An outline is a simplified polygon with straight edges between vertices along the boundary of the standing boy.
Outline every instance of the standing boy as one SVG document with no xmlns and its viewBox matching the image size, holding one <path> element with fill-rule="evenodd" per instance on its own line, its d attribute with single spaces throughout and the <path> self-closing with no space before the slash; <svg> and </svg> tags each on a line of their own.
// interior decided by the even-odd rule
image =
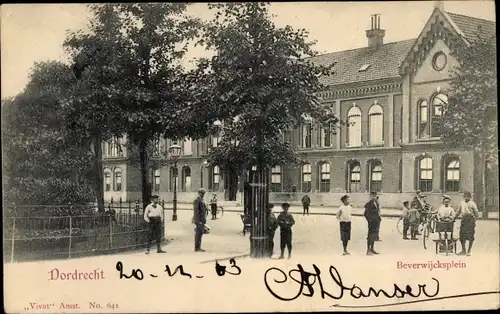
<svg viewBox="0 0 500 314">
<path fill-rule="evenodd" d="M 407 235 L 408 231 L 410 228 L 410 206 L 408 201 L 405 201 L 403 204 L 403 211 L 402 215 L 403 219 L 403 239 L 405 240 L 409 240 L 408 236 Z M 415 202 L 412 202 L 412 206 L 414 203 Z"/>
<path fill-rule="evenodd" d="M 351 223 L 352 207 L 350 204 L 349 195 L 344 195 L 341 199 L 342 204 L 339 208 L 337 215 L 337 219 L 339 220 L 340 224 L 340 233 L 341 239 L 343 246 L 343 255 L 351 255 L 347 250 L 347 244 L 350 239 L 351 231 Z"/>
<path fill-rule="evenodd" d="M 302 199 L 303 211 L 303 215 L 309 215 L 309 208 L 311 200 L 310 199 L 308 195 L 304 195 Z"/>
<path fill-rule="evenodd" d="M 267 206 L 268 222 L 267 234 L 268 238 L 268 257 L 272 257 L 274 248 L 274 240 L 275 232 L 278 226 L 277 220 L 272 210 L 274 206 L 273 204 L 268 204 Z"/>
<path fill-rule="evenodd" d="M 464 199 L 461 203 L 456 214 L 456 216 L 462 215 L 459 237 L 462 249 L 459 255 L 465 255 L 470 256 L 472 247 L 474 240 L 476 221 L 479 217 L 479 211 L 475 202 L 471 200 L 471 193 L 467 191 L 463 194 Z M 466 241 L 470 241 L 469 242 L 467 253 L 465 249 L 466 245 Z"/>
<path fill-rule="evenodd" d="M 283 203 L 282 206 L 283 211 L 279 215 L 277 219 L 278 224 L 280 227 L 280 244 L 281 254 L 279 259 L 283 259 L 284 255 L 285 245 L 288 250 L 288 258 L 292 257 L 291 256 L 292 246 L 292 227 L 295 223 L 292 215 L 288 213 L 290 205 L 289 203 Z"/>
<path fill-rule="evenodd" d="M 212 216 L 212 220 L 218 219 L 217 218 L 216 216 L 217 212 L 217 194 L 215 193 L 213 193 L 213 195 L 210 201 L 211 211 Z"/>
<path fill-rule="evenodd" d="M 370 192 L 370 201 L 365 204 L 365 208 L 364 215 L 366 219 L 368 224 L 367 247 L 367 255 L 374 255 L 379 253 L 374 250 L 374 244 L 378 237 L 381 218 L 380 213 L 377 202 L 377 192 Z"/>
<path fill-rule="evenodd" d="M 163 208 L 158 202 L 158 196 L 154 194 L 151 198 L 152 203 L 148 205 L 145 209 L 144 214 L 144 220 L 149 223 L 150 229 L 148 240 L 148 244 L 146 254 L 149 254 L 152 240 L 155 239 L 157 246 L 157 253 L 167 253 L 161 249 L 161 236 L 162 224 L 164 219 L 163 214 Z"/>
</svg>

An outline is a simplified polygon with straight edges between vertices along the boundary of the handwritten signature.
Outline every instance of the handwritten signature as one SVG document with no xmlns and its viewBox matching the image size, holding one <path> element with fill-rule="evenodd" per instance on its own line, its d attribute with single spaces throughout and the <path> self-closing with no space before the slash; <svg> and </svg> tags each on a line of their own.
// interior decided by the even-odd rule
<svg viewBox="0 0 500 314">
<path fill-rule="evenodd" d="M 319 286 L 321 298 L 324 299 L 327 297 L 331 299 L 338 300 L 343 298 L 345 292 L 350 292 L 350 296 L 356 299 L 374 297 L 378 297 L 382 295 L 388 298 L 402 298 L 407 297 L 419 298 L 422 294 L 429 298 L 436 297 L 439 293 L 439 282 L 436 278 L 432 278 L 436 284 L 435 292 L 431 294 L 428 293 L 426 284 L 419 284 L 418 288 L 415 292 L 409 284 L 404 289 L 395 284 L 393 291 L 389 292 L 382 289 L 377 289 L 371 286 L 366 289 L 363 289 L 355 284 L 350 285 L 344 284 L 340 274 L 334 266 L 330 266 L 329 271 L 332 280 L 340 290 L 335 295 L 326 291 L 323 282 L 321 275 L 321 270 L 313 263 L 313 272 L 305 271 L 301 264 L 297 264 L 297 269 L 293 269 L 288 272 L 288 276 L 284 271 L 276 267 L 269 268 L 264 274 L 264 282 L 268 292 L 276 298 L 283 301 L 292 301 L 302 296 L 313 297 L 315 293 L 315 287 L 316 281 Z M 296 296 L 287 297 L 279 294 L 270 286 L 269 279 L 273 280 L 276 284 L 285 284 L 289 278 L 294 282 L 298 284 L 298 290 Z M 277 275 L 282 276 L 282 279 L 276 279 Z M 271 277 L 274 272 L 274 279 Z"/>
</svg>

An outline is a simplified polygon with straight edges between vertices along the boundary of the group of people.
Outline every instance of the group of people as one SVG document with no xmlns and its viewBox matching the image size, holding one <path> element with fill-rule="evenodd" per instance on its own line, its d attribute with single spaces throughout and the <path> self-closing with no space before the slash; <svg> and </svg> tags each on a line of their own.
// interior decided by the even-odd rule
<svg viewBox="0 0 500 314">
<path fill-rule="evenodd" d="M 452 222 L 458 217 L 462 217 L 461 221 L 459 237 L 462 249 L 459 255 L 471 255 L 475 232 L 475 222 L 479 215 L 479 211 L 475 202 L 471 200 L 471 192 L 464 192 L 463 199 L 456 211 L 450 205 L 450 198 L 447 194 L 442 197 L 442 204 L 434 211 L 420 190 L 411 202 L 405 201 L 403 211 L 403 240 L 418 240 L 418 225 L 430 214 L 435 215 L 440 222 Z M 274 204 L 267 204 L 268 225 L 267 229 L 268 249 L 267 253 L 270 258 L 273 254 L 275 230 L 280 227 L 280 259 L 284 259 L 285 247 L 288 251 L 288 258 L 291 258 L 292 244 L 292 228 L 295 223 L 293 216 L 289 213 L 290 203 L 283 203 L 281 212 L 276 219 L 272 211 Z M 381 219 L 381 214 L 378 195 L 376 192 L 371 192 L 369 201 L 365 204 L 364 216 L 368 224 L 367 245 L 366 255 L 376 255 L 380 254 L 375 250 L 375 242 L 380 241 L 379 234 Z M 163 208 L 158 202 L 158 196 L 155 195 L 151 197 L 152 202 L 146 208 L 144 212 L 144 220 L 150 224 L 150 235 L 146 254 L 149 254 L 152 240 L 156 240 L 158 253 L 166 253 L 161 248 L 161 227 L 163 220 Z M 204 199 L 205 189 L 199 189 L 197 197 L 193 203 L 193 217 L 192 221 L 195 225 L 195 231 L 194 248 L 195 252 L 205 252 L 201 247 L 202 237 L 206 230 L 206 207 Z M 351 236 L 352 205 L 351 207 L 349 195 L 344 195 L 341 199 L 342 203 L 336 215 L 340 226 L 340 234 L 343 247 L 343 255 L 350 255 L 347 249 Z M 217 198 L 215 194 L 211 201 L 212 219 L 216 219 Z M 410 238 L 407 237 L 410 230 Z M 468 240 L 468 248 L 465 247 Z M 309 206 L 310 199 L 306 205 Z M 304 206 L 304 216 L 306 211 Z"/>
<path fill-rule="evenodd" d="M 370 199 L 365 205 L 364 216 L 368 224 L 367 243 L 367 247 L 366 254 L 370 256 L 379 254 L 375 249 L 375 242 L 380 241 L 379 233 L 381 220 L 381 216 L 378 196 L 376 192 L 372 192 L 370 195 Z M 343 247 L 343 255 L 350 255 L 347 249 L 348 243 L 351 238 L 352 205 L 350 203 L 350 198 L 347 194 L 341 197 L 341 205 L 338 210 L 336 216 L 339 222 L 340 235 Z"/>
<path fill-rule="evenodd" d="M 424 221 L 425 217 L 434 215 L 438 222 L 453 222 L 456 218 L 461 217 L 461 222 L 459 235 L 459 239 L 462 249 L 459 255 L 471 255 L 471 251 L 475 237 L 475 222 L 479 215 L 479 211 L 477 205 L 471 198 L 471 193 L 466 190 L 463 194 L 463 198 L 456 211 L 450 204 L 451 198 L 447 195 L 443 195 L 441 204 L 437 209 L 433 209 L 427 201 L 425 196 L 421 191 L 417 191 L 416 195 L 410 205 L 408 201 L 404 202 L 403 215 L 403 239 L 418 240 L 417 235 L 419 235 L 418 226 Z M 411 238 L 408 238 L 408 231 L 409 229 Z M 469 243 L 467 250 L 466 248 L 467 240 Z"/>
</svg>

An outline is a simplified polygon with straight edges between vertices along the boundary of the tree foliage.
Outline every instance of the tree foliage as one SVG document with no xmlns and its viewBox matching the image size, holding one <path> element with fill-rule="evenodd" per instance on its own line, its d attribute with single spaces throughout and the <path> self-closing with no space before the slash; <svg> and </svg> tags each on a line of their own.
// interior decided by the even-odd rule
<svg viewBox="0 0 500 314">
<path fill-rule="evenodd" d="M 448 144 L 457 147 L 469 146 L 484 151 L 487 163 L 497 163 L 497 71 L 496 46 L 494 42 L 480 38 L 469 46 L 463 45 L 458 47 L 453 53 L 459 64 L 453 75 L 449 90 L 449 100 L 444 109 L 442 128 L 442 139 Z"/>
<path fill-rule="evenodd" d="M 93 192 L 89 183 L 90 173 L 90 157 L 86 150 L 75 144 L 71 136 L 66 132 L 64 117 L 67 109 L 62 101 L 75 82 L 71 69 L 67 66 L 59 62 L 52 61 L 48 62 L 36 63 L 33 68 L 26 89 L 16 97 L 8 99 L 2 103 L 2 136 L 4 153 L 5 189 L 5 201 L 26 204 L 60 204 L 87 202 L 93 200 Z"/>
<path fill-rule="evenodd" d="M 211 122 L 205 122 L 207 114 L 202 102 L 204 74 L 202 68 L 187 72 L 182 66 L 181 61 L 186 52 L 189 41 L 195 37 L 201 24 L 199 20 L 185 15 L 188 4 L 182 3 L 161 3 L 157 4 L 131 3 L 129 4 L 99 4 L 89 6 L 93 15 L 88 33 L 76 32 L 69 34 L 66 44 L 72 50 L 76 63 L 85 71 L 77 71 L 88 85 L 77 98 L 77 102 L 82 103 L 85 114 L 80 113 L 75 115 L 83 120 L 79 125 L 84 127 L 103 126 L 104 137 L 110 133 L 126 134 L 131 145 L 137 148 L 142 177 L 142 192 L 144 205 L 149 201 L 150 188 L 148 178 L 150 156 L 148 147 L 155 137 L 180 138 L 186 137 L 197 138 L 206 136 Z M 99 113 L 97 121 L 90 118 Z"/>
<path fill-rule="evenodd" d="M 298 160 L 290 144 L 283 141 L 282 134 L 303 122 L 304 115 L 308 115 L 335 129 L 339 124 L 339 120 L 328 107 L 322 105 L 317 93 L 324 88 L 320 81 L 321 76 L 332 74 L 332 68 L 315 64 L 308 58 L 317 54 L 312 47 L 314 42 L 308 41 L 306 29 L 295 30 L 288 26 L 280 29 L 272 22 L 267 3 L 228 3 L 208 5 L 215 13 L 215 19 L 205 27 L 205 35 L 202 44 L 215 51 L 215 55 L 210 59 L 200 61 L 200 65 L 210 74 L 209 84 L 213 92 L 210 98 L 210 108 L 224 122 L 220 130 L 225 138 L 216 149 L 212 150 L 209 159 L 212 164 L 254 165 L 259 164 L 270 166 Z M 239 146 L 230 143 L 239 140 Z M 232 121 L 236 116 L 238 121 Z"/>
<path fill-rule="evenodd" d="M 486 199 L 487 183 L 485 178 L 487 169 L 498 165 L 497 84 L 497 70 L 496 45 L 494 40 L 479 37 L 469 45 L 463 44 L 457 46 L 453 53 L 459 64 L 454 72 L 449 91 L 449 101 L 445 104 L 442 125 L 442 140 L 447 144 L 453 147 L 472 147 L 475 151 L 474 167 L 480 171 L 480 179 L 479 186 L 474 190 L 479 193 L 478 205 L 483 210 L 483 217 L 487 218 L 488 212 L 486 205 Z"/>
</svg>

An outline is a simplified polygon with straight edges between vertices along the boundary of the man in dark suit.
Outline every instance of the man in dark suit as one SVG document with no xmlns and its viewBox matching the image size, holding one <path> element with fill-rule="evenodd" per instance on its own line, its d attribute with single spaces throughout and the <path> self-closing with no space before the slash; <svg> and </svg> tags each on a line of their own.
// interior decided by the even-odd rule
<svg viewBox="0 0 500 314">
<path fill-rule="evenodd" d="M 419 223 L 422 223 L 423 220 L 425 215 L 423 213 L 426 209 L 426 202 L 425 197 L 420 190 L 417 190 L 415 195 L 412 201 L 412 203 L 416 204 L 418 212 L 419 218 Z M 418 227 L 416 235 L 421 235 L 418 231 Z"/>
<path fill-rule="evenodd" d="M 205 190 L 200 188 L 198 191 L 198 197 L 194 200 L 193 205 L 193 210 L 194 212 L 193 217 L 193 221 L 192 221 L 195 225 L 195 252 L 202 252 L 206 251 L 201 248 L 202 237 L 205 229 L 206 219 L 206 205 L 204 200 Z"/>
<path fill-rule="evenodd" d="M 374 255 L 379 253 L 374 250 L 374 242 L 378 239 L 379 235 L 379 231 L 381 218 L 377 200 L 377 192 L 370 192 L 370 201 L 365 204 L 365 208 L 364 215 L 368 223 L 367 249 L 367 255 Z"/>
</svg>

